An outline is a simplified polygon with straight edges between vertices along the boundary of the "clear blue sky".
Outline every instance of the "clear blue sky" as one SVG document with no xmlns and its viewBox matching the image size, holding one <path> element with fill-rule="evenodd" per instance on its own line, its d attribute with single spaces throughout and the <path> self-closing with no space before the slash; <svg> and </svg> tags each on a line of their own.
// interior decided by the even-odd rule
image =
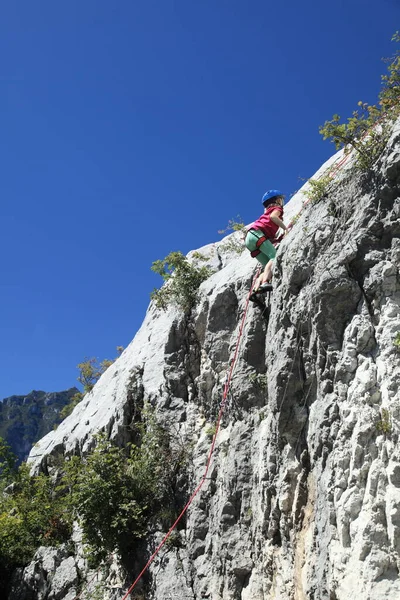
<svg viewBox="0 0 400 600">
<path fill-rule="evenodd" d="M 248 0 L 68 0 L 4 1 L 0 8 L 0 161 L 1 285 L 0 294 L 0 398 L 37 389 L 56 392 L 76 384 L 77 364 L 85 357 L 114 358 L 116 345 L 128 345 L 143 320 L 151 290 L 162 282 L 150 269 L 152 262 L 175 250 L 188 251 L 221 238 L 217 232 L 238 214 L 248 223 L 260 214 L 262 193 L 270 188 L 280 188 L 289 196 L 333 153 L 334 147 L 320 137 L 317 127 L 336 113 L 349 117 L 358 100 L 375 102 L 385 67 L 380 59 L 395 52 L 391 37 L 400 26 L 399 0 L 339 0 L 335 2 Z"/>
</svg>

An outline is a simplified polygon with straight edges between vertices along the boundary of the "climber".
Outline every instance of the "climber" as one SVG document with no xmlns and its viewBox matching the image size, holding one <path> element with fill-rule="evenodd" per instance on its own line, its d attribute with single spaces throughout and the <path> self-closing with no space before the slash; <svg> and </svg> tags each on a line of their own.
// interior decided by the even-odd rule
<svg viewBox="0 0 400 600">
<path fill-rule="evenodd" d="M 262 200 L 264 208 L 264 213 L 254 222 L 249 226 L 245 239 L 245 245 L 251 253 L 251 257 L 256 257 L 259 262 L 264 266 L 264 270 L 257 279 L 254 287 L 253 294 L 263 293 L 272 290 L 271 284 L 273 260 L 276 254 L 273 241 L 280 227 L 284 230 L 284 236 L 288 233 L 288 229 L 282 220 L 284 200 L 284 195 L 278 190 L 270 190 L 263 195 Z"/>
</svg>

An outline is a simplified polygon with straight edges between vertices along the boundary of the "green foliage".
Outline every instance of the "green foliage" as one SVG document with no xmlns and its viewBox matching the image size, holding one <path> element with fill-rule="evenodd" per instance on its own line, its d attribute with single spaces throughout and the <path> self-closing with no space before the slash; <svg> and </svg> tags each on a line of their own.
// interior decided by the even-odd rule
<svg viewBox="0 0 400 600">
<path fill-rule="evenodd" d="M 10 447 L 4 439 L 0 436 L 0 480 L 3 485 L 7 485 L 12 482 L 14 475 L 16 471 L 17 457 L 13 453 Z M 0 490 L 1 493 L 1 487 Z"/>
<path fill-rule="evenodd" d="M 211 424 L 206 427 L 205 432 L 208 438 L 212 440 L 216 433 L 216 424 Z"/>
<path fill-rule="evenodd" d="M 348 118 L 347 123 L 341 123 L 340 116 L 336 114 L 319 129 L 323 139 L 330 139 L 335 145 L 336 149 L 349 146 L 356 151 L 356 164 L 363 170 L 370 169 L 379 157 L 387 144 L 391 129 L 391 123 L 400 113 L 400 57 L 398 51 L 390 60 L 389 58 L 388 74 L 382 77 L 383 87 L 379 95 L 379 106 L 358 102 L 359 109 L 353 112 L 352 117 Z M 397 32 L 393 37 L 393 41 L 400 42 L 400 37 Z"/>
<path fill-rule="evenodd" d="M 0 440 L 0 592 L 15 568 L 27 564 L 40 545 L 56 545 L 70 538 L 73 520 L 80 520 L 92 566 L 96 565 L 111 552 L 116 551 L 123 557 L 134 551 L 138 541 L 149 533 L 149 528 L 164 525 L 164 519 L 168 519 L 168 525 L 175 519 L 182 503 L 186 501 L 185 472 L 190 450 L 176 437 L 172 438 L 156 420 L 151 410 L 147 406 L 138 414 L 139 421 L 134 424 L 136 443 L 121 449 L 103 435 L 98 436 L 96 448 L 85 458 L 74 456 L 60 462 L 57 466 L 57 474 L 52 477 L 41 474 L 32 478 L 25 463 L 16 471 L 13 456 L 6 444 Z"/>
<path fill-rule="evenodd" d="M 78 380 L 83 387 L 85 393 L 90 392 L 93 388 L 95 384 L 102 374 L 104 372 L 102 368 L 102 363 L 99 364 L 96 358 L 86 358 L 85 360 L 77 365 L 79 372 Z"/>
<path fill-rule="evenodd" d="M 266 374 L 256 373 L 251 373 L 249 377 L 249 381 L 254 384 L 258 387 L 263 391 L 267 389 L 268 382 Z"/>
<path fill-rule="evenodd" d="M 230 236 L 220 247 L 221 249 L 232 253 L 241 254 L 245 250 L 245 246 L 243 241 L 234 236 Z M 243 240 L 246 233 L 246 227 L 241 219 L 240 215 L 236 215 L 238 220 L 230 219 L 226 228 L 217 232 L 220 234 L 225 234 L 229 232 L 241 232 L 243 235 Z"/>
<path fill-rule="evenodd" d="M 109 359 L 105 359 L 99 363 L 96 358 L 85 358 L 85 360 L 77 365 L 79 372 L 78 380 L 82 385 L 85 393 L 91 392 L 95 384 L 104 372 L 114 363 L 116 359 L 111 360 Z M 123 346 L 117 346 L 118 357 L 124 350 Z M 79 401 L 76 393 L 73 399 L 75 403 L 72 409 Z"/>
<path fill-rule="evenodd" d="M 64 406 L 60 412 L 60 415 L 61 419 L 64 419 L 71 414 L 76 405 L 83 399 L 83 395 L 81 392 L 77 392 L 71 399 L 71 400 L 68 404 Z"/>
<path fill-rule="evenodd" d="M 296 224 L 300 218 L 301 214 L 299 213 L 297 214 L 292 217 L 290 222 L 292 226 Z"/>
<path fill-rule="evenodd" d="M 70 496 L 63 493 L 64 489 L 60 482 L 56 482 L 43 474 L 33 477 L 29 476 L 29 470 L 26 464 L 22 464 L 13 474 L 14 484 L 9 485 L 9 477 L 2 473 L 0 480 L 1 491 L 0 498 L 0 565 L 1 581 L 5 583 L 15 567 L 24 565 L 32 559 L 34 553 L 40 545 L 55 545 L 68 539 L 72 531 L 72 517 L 73 511 Z"/>
<path fill-rule="evenodd" d="M 167 513 L 169 519 L 176 518 L 174 489 L 177 474 L 185 468 L 187 457 L 184 449 L 172 445 L 169 435 L 155 420 L 151 413 L 146 409 L 145 414 L 146 423 L 136 424 L 139 441 L 137 445 L 131 444 L 124 449 L 117 446 L 102 435 L 98 436 L 96 449 L 84 460 L 77 460 L 65 465 L 69 480 L 73 482 L 73 498 L 93 564 L 97 564 L 111 552 L 116 551 L 121 555 L 126 555 L 133 551 L 139 540 L 147 535 L 149 526 L 164 518 Z"/>
<path fill-rule="evenodd" d="M 180 533 L 176 530 L 171 533 L 171 534 L 167 539 L 165 545 L 166 550 L 170 550 L 174 548 L 182 548 L 183 546 Z"/>
<path fill-rule="evenodd" d="M 385 60 L 388 64 L 388 73 L 382 76 L 382 89 L 379 95 L 379 100 L 383 110 L 387 111 L 394 110 L 395 116 L 399 114 L 400 90 L 400 52 L 397 50 L 391 58 Z M 392 37 L 392 41 L 399 43 L 400 41 L 400 33 L 396 32 Z"/>
<path fill-rule="evenodd" d="M 218 233 L 222 235 L 227 233 L 231 231 L 236 232 L 242 232 L 246 231 L 246 227 L 244 223 L 241 219 L 240 215 L 237 215 L 236 219 L 230 219 L 226 228 L 218 231 Z"/>
<path fill-rule="evenodd" d="M 151 269 L 162 277 L 166 284 L 160 289 L 154 290 L 151 294 L 151 299 L 155 301 L 156 307 L 166 309 L 169 305 L 174 304 L 186 312 L 190 311 L 197 301 L 198 289 L 201 283 L 209 277 L 211 273 L 211 269 L 207 266 L 197 266 L 189 262 L 187 258 L 180 252 L 171 252 L 166 258 L 153 262 Z"/>
<path fill-rule="evenodd" d="M 395 339 L 393 340 L 393 344 L 398 351 L 400 351 L 400 333 L 399 331 L 396 335 Z"/>
<path fill-rule="evenodd" d="M 306 194 L 311 203 L 317 203 L 323 199 L 327 194 L 332 183 L 332 178 L 329 173 L 324 175 L 317 179 L 312 179 L 308 180 L 309 188 Z"/>
<path fill-rule="evenodd" d="M 384 434 L 388 434 L 390 433 L 392 428 L 391 423 L 390 414 L 388 410 L 384 408 L 382 408 L 381 413 L 381 419 L 377 422 L 376 427 L 379 432 Z"/>
<path fill-rule="evenodd" d="M 382 112 L 375 106 L 371 106 L 363 102 L 359 102 L 360 110 L 354 111 L 352 117 L 349 118 L 347 123 L 340 123 L 340 116 L 334 115 L 331 121 L 327 121 L 320 129 L 323 139 L 331 139 L 337 149 L 348 146 L 351 146 L 356 152 L 356 163 L 359 168 L 363 170 L 367 170 L 371 168 L 379 157 L 384 149 L 388 140 L 390 132 L 390 122 L 382 120 Z"/>
<path fill-rule="evenodd" d="M 146 532 L 146 518 L 154 492 L 154 479 L 146 469 L 136 447 L 130 447 L 127 453 L 101 436 L 95 450 L 85 461 L 69 466 L 70 472 L 73 468 L 77 482 L 74 495 L 77 511 L 80 517 L 85 539 L 90 546 L 95 561 L 105 559 L 108 553 L 116 550 L 125 551 L 129 542 L 144 536 Z"/>
<path fill-rule="evenodd" d="M 199 261 L 205 262 L 208 260 L 207 257 L 203 254 L 197 251 L 194 251 L 192 254 L 192 258 Z"/>
</svg>

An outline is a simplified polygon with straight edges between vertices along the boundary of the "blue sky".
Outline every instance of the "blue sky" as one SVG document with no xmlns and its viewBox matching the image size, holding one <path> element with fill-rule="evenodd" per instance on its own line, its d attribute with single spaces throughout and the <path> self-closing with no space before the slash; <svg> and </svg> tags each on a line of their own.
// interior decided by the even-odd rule
<svg viewBox="0 0 400 600">
<path fill-rule="evenodd" d="M 37 389 L 56 391 L 76 385 L 77 365 L 85 357 L 114 358 L 116 345 L 128 345 L 144 318 L 151 290 L 162 282 L 150 269 L 152 262 L 175 250 L 186 252 L 221 238 L 217 233 L 237 214 L 247 223 L 259 216 L 261 195 L 269 188 L 279 188 L 289 196 L 334 152 L 334 147 L 319 136 L 318 127 L 335 113 L 348 118 L 359 100 L 375 102 L 385 67 L 380 58 L 393 54 L 392 34 L 400 27 L 400 3 L 396 0 L 338 0 L 334 3 L 310 1 L 229 0 L 72 0 L 68 2 L 8 0 L 0 6 L 0 164 L 0 264 L 0 398 Z"/>
</svg>

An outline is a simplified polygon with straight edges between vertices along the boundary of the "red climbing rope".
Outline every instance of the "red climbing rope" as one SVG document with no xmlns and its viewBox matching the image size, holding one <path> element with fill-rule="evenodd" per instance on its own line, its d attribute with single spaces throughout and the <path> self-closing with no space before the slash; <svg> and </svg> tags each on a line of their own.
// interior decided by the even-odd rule
<svg viewBox="0 0 400 600">
<path fill-rule="evenodd" d="M 225 407 L 235 365 L 237 360 L 241 338 L 243 331 L 249 303 L 249 299 L 253 289 L 257 276 L 257 274 L 252 283 L 247 299 L 240 327 L 234 355 L 231 364 L 228 375 L 225 382 L 223 395 L 217 420 L 216 427 L 206 464 L 205 470 L 201 480 L 177 518 L 153 553 L 150 558 L 124 596 L 121 600 L 126 600 L 157 555 L 178 524 L 201 489 L 206 479 L 210 466 L 221 421 Z"/>
</svg>

